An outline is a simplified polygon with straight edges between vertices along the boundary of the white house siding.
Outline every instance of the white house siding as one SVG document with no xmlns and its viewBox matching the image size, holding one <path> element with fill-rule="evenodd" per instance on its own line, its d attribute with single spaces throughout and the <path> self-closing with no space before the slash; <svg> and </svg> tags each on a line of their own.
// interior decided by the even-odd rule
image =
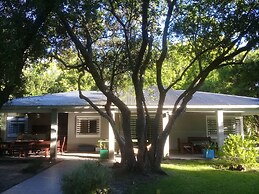
<svg viewBox="0 0 259 194">
<path fill-rule="evenodd" d="M 108 139 L 108 123 L 104 118 L 100 117 L 100 115 L 96 113 L 69 113 L 68 116 L 68 130 L 67 149 L 69 151 L 78 151 L 79 146 L 82 145 L 98 145 L 98 140 L 103 139 Z M 86 137 L 76 137 L 76 130 L 75 132 L 76 126 L 76 116 L 95 116 L 100 118 L 100 136 L 98 137 L 95 136 L 91 137 L 90 135 Z"/>
<path fill-rule="evenodd" d="M 183 113 L 183 114 L 176 122 L 174 129 L 171 131 L 170 136 L 170 150 L 172 150 L 174 151 L 178 149 L 177 139 L 180 138 L 181 142 L 187 142 L 187 138 L 189 137 L 193 137 L 197 136 L 204 137 L 206 136 L 206 115 L 209 115 L 205 113 L 190 113 L 186 112 L 188 113 Z"/>
<path fill-rule="evenodd" d="M 208 135 L 207 130 L 207 118 L 211 118 L 215 119 L 215 128 L 216 126 L 216 120 L 217 116 L 216 113 L 210 113 L 190 112 L 186 112 L 177 120 L 174 129 L 171 131 L 170 136 L 170 150 L 174 151 L 178 150 L 178 142 L 177 140 L 179 137 L 181 142 L 186 142 L 188 141 L 188 137 L 205 137 Z M 224 113 L 224 120 L 233 120 L 240 119 L 240 123 L 242 121 L 242 117 L 240 114 L 230 113 Z M 211 136 L 212 140 L 217 141 L 217 136 L 213 135 L 215 136 Z M 224 123 L 224 128 L 228 128 L 228 123 Z M 235 131 L 242 134 L 242 131 Z M 225 138 L 228 136 L 226 135 L 223 137 Z"/>
</svg>

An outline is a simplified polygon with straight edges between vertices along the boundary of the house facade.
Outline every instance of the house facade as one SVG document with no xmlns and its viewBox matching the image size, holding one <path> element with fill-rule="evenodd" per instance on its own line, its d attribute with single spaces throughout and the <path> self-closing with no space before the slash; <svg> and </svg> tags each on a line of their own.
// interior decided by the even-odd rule
<svg viewBox="0 0 259 194">
<path fill-rule="evenodd" d="M 50 153 L 51 157 L 56 157 L 58 140 L 65 141 L 67 152 L 74 152 L 80 151 L 84 152 L 93 151 L 98 144 L 98 140 L 108 140 L 110 157 L 113 157 L 115 149 L 115 141 L 112 129 L 107 120 L 102 117 L 85 101 L 79 98 L 78 91 L 74 92 L 69 92 L 13 99 L 5 104 L 0 111 L 2 116 L 1 138 L 3 141 L 19 139 L 22 134 L 24 139 L 37 139 L 50 140 Z M 246 97 L 200 92 L 196 92 L 187 106 L 186 110 L 177 121 L 166 143 L 164 151 L 164 155 L 168 155 L 173 151 L 179 150 L 179 139 L 183 142 L 187 141 L 189 137 L 209 137 L 220 146 L 224 141 L 228 134 L 233 133 L 244 134 L 243 129 L 243 116 L 248 115 L 259 115 L 259 99 Z M 179 90 L 170 90 L 166 99 L 161 124 L 161 130 L 164 128 L 169 118 L 175 101 L 183 91 Z M 100 92 L 90 91 L 85 91 L 84 95 L 91 99 L 99 108 L 103 109 L 107 99 Z M 136 139 L 136 134 L 134 130 L 135 123 L 134 114 L 136 110 L 134 99 L 132 96 L 125 96 L 125 102 L 132 111 L 132 117 L 131 121 L 132 129 L 132 137 Z M 147 103 L 149 111 L 155 113 L 156 110 L 157 94 L 153 92 L 146 94 L 148 100 Z M 120 129 L 121 124 L 121 115 L 117 108 L 113 106 L 112 111 L 115 121 Z"/>
</svg>

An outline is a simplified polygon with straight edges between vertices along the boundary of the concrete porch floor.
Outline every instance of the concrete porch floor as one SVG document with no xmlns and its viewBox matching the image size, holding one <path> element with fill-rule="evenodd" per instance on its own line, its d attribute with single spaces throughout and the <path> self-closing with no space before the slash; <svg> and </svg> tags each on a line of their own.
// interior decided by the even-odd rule
<svg viewBox="0 0 259 194">
<path fill-rule="evenodd" d="M 70 152 L 66 152 L 62 154 L 58 154 L 57 158 L 60 159 L 69 160 L 73 159 L 80 160 L 99 160 L 100 158 L 100 154 L 98 153 L 86 153 Z M 201 160 L 206 159 L 201 155 L 203 154 L 191 154 L 187 153 L 183 154 L 179 153 L 172 153 L 174 154 L 170 154 L 169 159 L 173 159 L 192 160 Z M 114 162 L 120 162 L 120 155 L 115 154 Z"/>
<path fill-rule="evenodd" d="M 178 154 L 170 154 L 169 159 L 175 159 L 190 160 L 201 160 L 205 159 L 202 154 L 180 154 L 176 153 Z"/>
</svg>

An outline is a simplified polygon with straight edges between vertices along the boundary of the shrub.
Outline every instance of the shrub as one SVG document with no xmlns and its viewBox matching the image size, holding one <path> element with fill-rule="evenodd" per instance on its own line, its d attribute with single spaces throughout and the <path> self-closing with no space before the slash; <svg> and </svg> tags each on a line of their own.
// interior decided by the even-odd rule
<svg viewBox="0 0 259 194">
<path fill-rule="evenodd" d="M 240 135 L 236 135 L 230 134 L 226 140 L 225 140 L 224 144 L 221 149 L 221 154 L 220 154 L 223 160 L 224 160 L 230 165 L 234 167 L 236 167 L 240 165 L 243 165 L 247 167 L 250 167 L 256 164 L 256 158 L 258 154 L 256 149 L 255 148 L 256 141 L 249 139 L 243 139 Z"/>
<path fill-rule="evenodd" d="M 109 182 L 111 179 L 111 170 L 107 167 L 95 162 L 87 162 L 72 172 L 63 176 L 61 182 L 61 187 L 63 191 L 64 194 L 81 194 L 100 193 L 108 193 L 108 188 Z"/>
</svg>

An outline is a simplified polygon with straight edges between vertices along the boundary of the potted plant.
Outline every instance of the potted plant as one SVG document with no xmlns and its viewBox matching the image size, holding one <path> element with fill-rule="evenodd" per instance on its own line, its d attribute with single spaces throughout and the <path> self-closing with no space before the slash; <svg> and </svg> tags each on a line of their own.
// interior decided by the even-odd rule
<svg viewBox="0 0 259 194">
<path fill-rule="evenodd" d="M 99 141 L 100 153 L 100 158 L 103 159 L 108 159 L 109 155 L 108 145 L 108 141 L 106 140 L 99 140 L 98 143 Z"/>
<path fill-rule="evenodd" d="M 213 159 L 215 156 L 215 150 L 216 146 L 214 142 L 210 142 L 206 144 L 205 143 L 203 150 L 202 149 L 203 155 L 206 159 Z"/>
</svg>

